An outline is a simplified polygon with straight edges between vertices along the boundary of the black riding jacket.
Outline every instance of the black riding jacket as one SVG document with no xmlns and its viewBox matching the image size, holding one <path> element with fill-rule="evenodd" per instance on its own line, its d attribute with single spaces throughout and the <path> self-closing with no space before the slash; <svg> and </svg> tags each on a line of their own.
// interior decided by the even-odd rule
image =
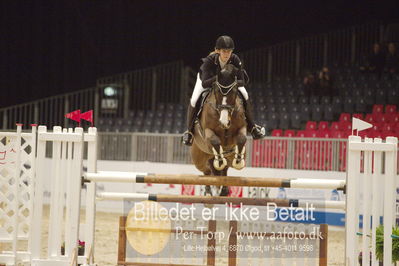
<svg viewBox="0 0 399 266">
<path fill-rule="evenodd" d="M 216 77 L 217 73 L 222 69 L 219 62 L 219 53 L 214 53 L 202 59 L 203 62 L 200 68 L 200 79 L 202 80 L 202 84 L 203 88 L 209 88 L 213 85 L 211 84 L 216 81 Z M 239 86 L 243 86 L 247 84 L 249 80 L 249 78 L 246 72 L 243 68 L 240 58 L 235 54 L 233 52 L 229 60 L 226 64 L 232 64 L 240 70 L 237 77 L 237 81 Z"/>
</svg>

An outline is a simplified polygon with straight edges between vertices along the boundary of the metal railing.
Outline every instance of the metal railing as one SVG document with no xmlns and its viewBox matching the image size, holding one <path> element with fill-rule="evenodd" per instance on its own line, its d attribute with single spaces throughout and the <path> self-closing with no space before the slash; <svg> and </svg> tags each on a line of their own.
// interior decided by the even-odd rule
<svg viewBox="0 0 399 266">
<path fill-rule="evenodd" d="M 35 101 L 18 105 L 0 109 L 0 124 L 2 129 L 14 129 L 16 123 L 21 123 L 25 125 L 35 124 L 46 125 L 50 127 L 58 125 L 64 127 L 77 126 L 64 118 L 65 114 L 77 109 L 84 111 L 92 109 L 98 109 L 96 105 L 96 96 L 97 88 L 90 88 L 81 91 L 50 97 Z"/>
<path fill-rule="evenodd" d="M 308 170 L 341 171 L 345 171 L 346 167 L 346 139 L 323 139 L 301 138 L 268 137 L 262 140 L 254 141 L 248 138 L 246 166 L 289 169 Z M 153 162 L 176 163 L 191 163 L 191 160 L 189 148 L 181 144 L 181 135 L 175 134 L 155 134 L 133 133 L 99 133 L 99 152 L 98 159 L 103 160 L 149 161 Z"/>
<path fill-rule="evenodd" d="M 89 110 L 94 110 L 94 121 L 96 122 L 99 117 L 114 117 L 127 118 L 129 110 L 150 109 L 155 109 L 158 103 L 178 103 L 187 101 L 187 93 L 189 81 L 186 77 L 192 76 L 189 68 L 184 67 L 182 62 L 178 61 L 145 69 L 128 72 L 109 77 L 100 78 L 97 82 L 97 87 L 87 89 L 79 91 L 51 97 L 18 105 L 0 109 L 0 129 L 14 129 L 16 123 L 21 123 L 26 125 L 33 124 L 43 124 L 49 127 L 60 125 L 65 127 L 76 126 L 77 124 L 64 118 L 64 114 L 80 108 L 82 112 Z M 114 87 L 116 91 L 115 95 L 109 96 L 105 95 L 104 90 L 107 87 Z M 113 108 L 103 107 L 107 100 L 112 100 Z"/>
<path fill-rule="evenodd" d="M 267 137 L 261 140 L 252 140 L 252 138 L 247 138 L 246 151 L 246 165 L 249 167 L 259 167 L 302 170 L 333 171 L 345 172 L 347 165 L 347 139 L 306 138 L 282 137 Z M 189 146 L 184 146 L 181 142 L 181 135 L 177 134 L 120 133 L 109 133 L 99 132 L 98 153 L 99 160 L 142 161 L 167 163 L 192 164 Z M 399 155 L 398 157 L 398 167 L 399 165 Z"/>
</svg>

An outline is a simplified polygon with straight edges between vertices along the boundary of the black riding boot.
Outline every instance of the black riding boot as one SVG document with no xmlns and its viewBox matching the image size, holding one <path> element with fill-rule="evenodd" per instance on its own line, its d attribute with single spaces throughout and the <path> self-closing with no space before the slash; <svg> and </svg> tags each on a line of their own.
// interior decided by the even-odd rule
<svg viewBox="0 0 399 266">
<path fill-rule="evenodd" d="M 262 126 L 257 125 L 254 123 L 253 108 L 250 100 L 249 99 L 247 100 L 243 99 L 245 109 L 245 113 L 247 122 L 247 129 L 251 134 L 254 140 L 255 139 L 260 139 L 265 137 L 265 128 Z"/>
<path fill-rule="evenodd" d="M 182 143 L 188 146 L 190 146 L 192 145 L 193 137 L 194 121 L 196 116 L 196 110 L 197 108 L 191 106 L 191 104 L 189 104 L 187 112 L 187 131 L 185 131 L 182 137 Z"/>
</svg>

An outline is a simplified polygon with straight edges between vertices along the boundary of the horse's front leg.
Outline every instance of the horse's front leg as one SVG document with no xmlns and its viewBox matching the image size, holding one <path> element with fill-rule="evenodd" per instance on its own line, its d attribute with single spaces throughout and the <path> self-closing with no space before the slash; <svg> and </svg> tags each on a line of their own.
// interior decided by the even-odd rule
<svg viewBox="0 0 399 266">
<path fill-rule="evenodd" d="M 224 152 L 222 147 L 220 138 L 215 134 L 213 130 L 207 128 L 206 130 L 205 128 L 205 137 L 206 141 L 211 148 L 213 152 L 214 156 L 213 165 L 216 170 L 220 171 L 224 169 L 227 165 L 227 161 L 223 153 Z"/>
<path fill-rule="evenodd" d="M 246 127 L 244 127 L 240 129 L 239 133 L 236 138 L 236 142 L 237 144 L 235 148 L 235 156 L 232 162 L 232 165 L 235 169 L 240 170 L 244 168 L 245 166 L 245 153 L 246 133 Z"/>
</svg>

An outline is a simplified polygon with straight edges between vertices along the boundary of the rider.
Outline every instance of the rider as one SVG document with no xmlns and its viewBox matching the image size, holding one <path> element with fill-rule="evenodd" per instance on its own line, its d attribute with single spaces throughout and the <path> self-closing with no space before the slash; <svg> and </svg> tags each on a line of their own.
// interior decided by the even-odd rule
<svg viewBox="0 0 399 266">
<path fill-rule="evenodd" d="M 240 75 L 237 76 L 239 86 L 238 89 L 240 91 L 244 104 L 248 131 L 250 131 L 253 138 L 258 139 L 265 137 L 265 128 L 254 123 L 252 107 L 248 94 L 244 86 L 248 80 L 247 75 L 238 56 L 232 52 L 235 48 L 233 39 L 228 36 L 221 36 L 216 40 L 215 51 L 210 53 L 207 57 L 202 59 L 203 62 L 197 75 L 197 79 L 187 112 L 187 126 L 188 130 L 183 134 L 182 142 L 186 145 L 191 146 L 193 139 L 193 135 L 194 123 L 198 110 L 197 102 L 201 95 L 206 89 L 204 88 L 210 88 L 215 81 L 217 73 L 227 64 L 232 64 L 240 70 Z"/>
</svg>

